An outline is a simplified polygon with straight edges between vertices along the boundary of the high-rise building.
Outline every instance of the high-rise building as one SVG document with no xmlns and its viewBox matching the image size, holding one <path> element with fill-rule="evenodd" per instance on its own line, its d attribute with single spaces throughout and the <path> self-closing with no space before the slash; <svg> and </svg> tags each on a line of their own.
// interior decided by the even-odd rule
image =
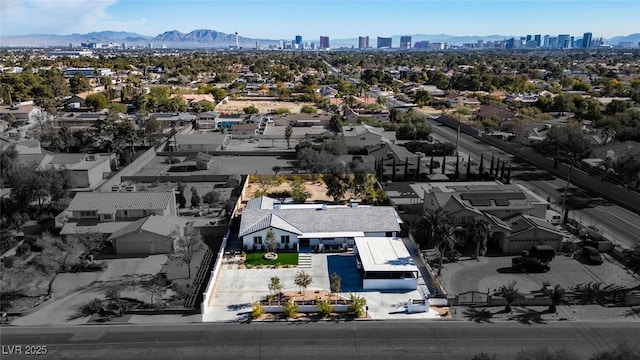
<svg viewBox="0 0 640 360">
<path fill-rule="evenodd" d="M 411 47 L 412 40 L 411 36 L 401 36 L 400 41 L 400 49 L 410 49 Z"/>
<path fill-rule="evenodd" d="M 329 41 L 329 37 L 327 36 L 320 36 L 320 41 L 319 48 L 322 49 L 328 49 L 330 48 Z"/>
<path fill-rule="evenodd" d="M 295 38 L 295 44 L 298 44 L 296 45 L 302 44 L 302 36 L 300 35 L 296 35 Z"/>
<path fill-rule="evenodd" d="M 534 34 L 534 40 L 536 43 L 536 45 L 537 47 L 541 47 L 542 43 L 541 42 L 541 36 L 540 34 L 536 34 L 535 36 Z"/>
<path fill-rule="evenodd" d="M 532 40 L 532 35 L 528 34 L 526 36 L 526 43 L 527 43 Z"/>
<path fill-rule="evenodd" d="M 548 40 L 548 47 L 551 48 L 557 48 L 558 46 L 558 38 L 556 37 L 549 37 Z"/>
<path fill-rule="evenodd" d="M 557 38 L 557 47 L 559 48 L 566 49 L 571 47 L 570 39 L 570 35 L 566 34 L 559 34 Z"/>
<path fill-rule="evenodd" d="M 544 35 L 543 46 L 541 47 L 545 48 L 549 47 L 549 35 Z"/>
<path fill-rule="evenodd" d="M 377 40 L 377 47 L 378 49 L 385 48 L 391 48 L 392 46 L 392 38 L 388 38 L 378 37 Z"/>
<path fill-rule="evenodd" d="M 587 32 L 583 34 L 582 46 L 583 48 L 587 48 L 591 47 L 592 38 L 592 34 L 591 32 Z"/>
<path fill-rule="evenodd" d="M 369 36 L 363 36 L 365 37 L 360 36 L 359 39 L 359 44 L 358 48 L 361 49 L 365 49 L 369 48 Z"/>
</svg>

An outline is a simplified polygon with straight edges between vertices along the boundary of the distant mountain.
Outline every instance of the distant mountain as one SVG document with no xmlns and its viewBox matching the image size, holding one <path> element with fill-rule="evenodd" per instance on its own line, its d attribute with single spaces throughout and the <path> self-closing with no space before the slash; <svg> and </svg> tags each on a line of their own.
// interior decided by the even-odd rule
<svg viewBox="0 0 640 360">
<path fill-rule="evenodd" d="M 176 30 L 168 31 L 151 39 L 150 42 L 154 44 L 164 44 L 170 47 L 212 47 L 225 48 L 236 45 L 235 34 L 229 34 L 213 30 L 203 29 L 196 29 L 186 34 Z M 247 48 L 255 48 L 257 43 L 263 46 L 274 45 L 279 45 L 280 40 L 261 39 L 257 39 L 238 36 L 238 43 L 240 47 Z"/>
<path fill-rule="evenodd" d="M 617 36 L 610 39 L 606 42 L 612 45 L 616 45 L 621 42 L 631 42 L 636 44 L 640 43 L 640 33 L 633 33 L 635 34 L 630 34 L 626 36 Z"/>
<path fill-rule="evenodd" d="M 67 46 L 71 44 L 78 46 L 82 43 L 92 42 L 105 44 L 125 42 L 132 45 L 144 44 L 152 37 L 129 32 L 102 31 L 83 34 L 76 33 L 67 35 L 40 34 L 16 36 L 0 36 L 0 44 L 3 46 L 29 46 L 44 47 Z"/>
<path fill-rule="evenodd" d="M 23 46 L 48 47 L 67 46 L 72 43 L 75 47 L 88 42 L 107 44 L 112 43 L 126 43 L 130 46 L 146 45 L 151 42 L 155 48 L 164 45 L 170 48 L 226 48 L 235 46 L 236 42 L 235 35 L 208 29 L 197 29 L 185 34 L 176 30 L 168 31 L 153 37 L 130 32 L 107 31 L 93 32 L 82 34 L 77 33 L 66 35 L 39 34 L 18 36 L 0 36 L 0 46 Z M 466 43 L 475 43 L 479 40 L 488 41 L 498 41 L 515 37 L 510 35 L 460 36 L 444 34 L 411 34 L 412 45 L 419 41 L 444 42 L 455 45 L 460 45 Z M 257 44 L 261 46 L 279 45 L 282 40 L 266 39 L 258 39 L 238 36 L 238 42 L 241 48 L 254 49 Z M 358 38 L 344 38 L 342 39 L 330 39 L 331 48 L 352 47 L 358 47 Z M 623 36 L 618 36 L 607 40 L 608 44 L 616 45 L 620 42 L 631 42 L 636 43 L 640 42 L 640 33 Z M 392 35 L 392 47 L 399 47 L 401 35 Z M 369 45 L 375 49 L 377 40 L 377 36 L 370 36 Z M 319 43 L 319 36 L 314 42 Z M 283 41 L 290 43 L 291 39 Z"/>
</svg>

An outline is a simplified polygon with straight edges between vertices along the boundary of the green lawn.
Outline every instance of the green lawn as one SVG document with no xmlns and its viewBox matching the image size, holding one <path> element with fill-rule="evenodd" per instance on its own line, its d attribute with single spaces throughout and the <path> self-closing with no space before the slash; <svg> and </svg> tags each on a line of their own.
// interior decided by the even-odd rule
<svg viewBox="0 0 640 360">
<path fill-rule="evenodd" d="M 278 258 L 275 260 L 267 260 L 263 258 L 264 252 L 258 252 L 254 253 L 246 253 L 246 260 L 245 264 L 254 266 L 261 265 L 274 265 L 278 264 L 283 265 L 298 265 L 298 253 L 278 253 Z"/>
</svg>

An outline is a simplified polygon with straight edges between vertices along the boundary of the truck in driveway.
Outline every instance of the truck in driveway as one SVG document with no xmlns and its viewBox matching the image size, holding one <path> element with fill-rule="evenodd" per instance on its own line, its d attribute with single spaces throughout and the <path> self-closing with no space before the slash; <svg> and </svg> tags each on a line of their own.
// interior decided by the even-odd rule
<svg viewBox="0 0 640 360">
<path fill-rule="evenodd" d="M 555 257 L 556 253 L 555 249 L 549 245 L 534 245 L 528 250 L 524 250 L 522 256 L 525 257 L 532 257 L 538 259 L 543 262 L 547 263 L 551 261 Z"/>
</svg>

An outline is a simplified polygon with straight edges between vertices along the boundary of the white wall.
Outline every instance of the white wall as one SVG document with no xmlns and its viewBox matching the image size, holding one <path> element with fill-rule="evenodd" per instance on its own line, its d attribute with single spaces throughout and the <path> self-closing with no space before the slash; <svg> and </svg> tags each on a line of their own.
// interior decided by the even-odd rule
<svg viewBox="0 0 640 360">
<path fill-rule="evenodd" d="M 269 229 L 265 229 L 243 236 L 243 248 L 251 250 L 253 247 L 253 236 L 262 236 L 262 247 L 258 247 L 258 249 L 266 249 L 266 241 L 267 233 Z M 286 235 L 290 237 L 289 249 L 294 249 L 298 243 L 298 235 L 293 233 L 287 232 L 276 228 L 272 228 L 275 235 L 275 238 L 278 244 L 278 249 L 284 249 L 284 244 L 280 244 L 281 236 Z"/>
<path fill-rule="evenodd" d="M 417 286 L 418 278 L 407 278 L 405 279 L 363 279 L 363 289 L 368 290 L 416 290 Z"/>
</svg>

